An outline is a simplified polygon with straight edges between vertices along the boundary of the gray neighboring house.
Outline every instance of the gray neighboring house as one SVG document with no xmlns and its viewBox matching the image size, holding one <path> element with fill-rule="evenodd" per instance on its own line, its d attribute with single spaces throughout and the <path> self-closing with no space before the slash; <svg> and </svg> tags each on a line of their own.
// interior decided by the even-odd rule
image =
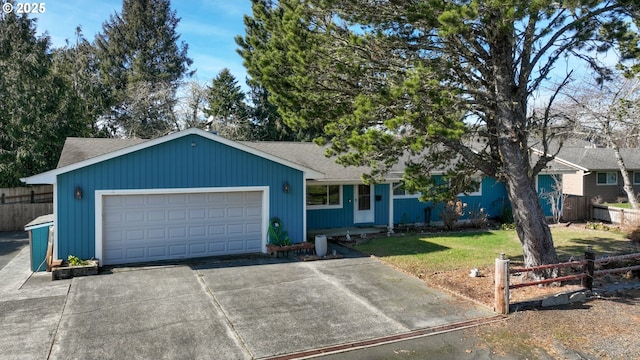
<svg viewBox="0 0 640 360">
<path fill-rule="evenodd" d="M 578 140 L 567 140 L 557 157 L 575 166 L 578 171 L 572 174 L 563 174 L 563 190 L 565 194 L 585 197 L 591 199 L 598 197 L 604 202 L 615 202 L 627 196 L 623 189 L 623 180 L 617 164 L 613 149 L 609 148 L 596 147 L 590 142 Z M 620 149 L 624 163 L 628 171 L 636 193 L 640 193 L 640 149 L 634 148 Z"/>
</svg>

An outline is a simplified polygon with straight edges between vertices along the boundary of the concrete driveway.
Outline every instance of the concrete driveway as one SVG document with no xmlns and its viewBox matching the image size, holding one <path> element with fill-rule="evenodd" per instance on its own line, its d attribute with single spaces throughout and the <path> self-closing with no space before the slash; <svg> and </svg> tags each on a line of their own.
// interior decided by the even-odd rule
<svg viewBox="0 0 640 360">
<path fill-rule="evenodd" d="M 330 351 L 428 333 L 432 329 L 476 319 L 493 317 L 494 313 L 485 308 L 428 288 L 422 281 L 395 270 L 372 258 L 357 256 L 340 247 L 337 252 L 347 254 L 343 259 L 309 262 L 301 262 L 257 256 L 224 260 L 218 259 L 181 264 L 114 268 L 95 276 L 52 282 L 42 274 L 34 275 L 17 289 L 0 289 L 0 353 L 9 358 L 66 359 L 104 358 L 260 359 L 301 353 L 311 354 Z M 0 273 L 0 279 L 15 265 L 12 261 Z"/>
</svg>

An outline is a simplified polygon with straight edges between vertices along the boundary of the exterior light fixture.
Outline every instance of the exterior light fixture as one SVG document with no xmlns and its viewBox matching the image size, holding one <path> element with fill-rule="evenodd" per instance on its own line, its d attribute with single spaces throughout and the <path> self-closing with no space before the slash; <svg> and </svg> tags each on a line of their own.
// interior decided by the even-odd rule
<svg viewBox="0 0 640 360">
<path fill-rule="evenodd" d="M 81 200 L 83 196 L 83 191 L 81 187 L 80 186 L 76 186 L 74 190 L 74 198 L 78 200 Z"/>
<path fill-rule="evenodd" d="M 283 192 L 285 193 L 289 193 L 290 189 L 290 185 L 289 183 L 285 181 L 285 183 L 283 185 Z"/>
</svg>

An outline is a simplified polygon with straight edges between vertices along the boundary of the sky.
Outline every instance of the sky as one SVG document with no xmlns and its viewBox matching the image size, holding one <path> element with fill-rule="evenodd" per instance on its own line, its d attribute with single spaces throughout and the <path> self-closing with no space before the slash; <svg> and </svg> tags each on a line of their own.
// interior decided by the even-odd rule
<svg viewBox="0 0 640 360">
<path fill-rule="evenodd" d="M 193 80 L 208 84 L 225 67 L 229 69 L 240 85 L 245 86 L 246 71 L 242 64 L 242 59 L 236 52 L 237 46 L 234 39 L 237 35 L 244 35 L 243 15 L 251 13 L 251 0 L 172 0 L 171 5 L 181 19 L 176 30 L 180 35 L 180 40 L 188 44 L 188 56 L 194 61 L 190 70 L 196 70 Z M 37 29 L 39 34 L 47 32 L 51 39 L 52 48 L 65 46 L 67 39 L 73 44 L 76 26 L 81 26 L 85 38 L 92 41 L 102 29 L 102 25 L 115 12 L 121 13 L 122 0 L 50 0 L 45 2 L 45 12 L 33 16 L 37 19 Z"/>
</svg>

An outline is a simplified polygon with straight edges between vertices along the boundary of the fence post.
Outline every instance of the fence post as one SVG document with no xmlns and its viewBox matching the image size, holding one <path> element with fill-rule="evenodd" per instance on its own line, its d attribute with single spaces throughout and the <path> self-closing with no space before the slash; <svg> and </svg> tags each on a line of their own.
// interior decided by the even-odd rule
<svg viewBox="0 0 640 360">
<path fill-rule="evenodd" d="M 35 203 L 35 192 L 32 190 L 30 193 L 30 203 Z"/>
<path fill-rule="evenodd" d="M 6 200 L 6 196 L 5 193 L 2 193 L 0 197 L 0 204 L 5 204 Z"/>
<path fill-rule="evenodd" d="M 495 265 L 495 294 L 495 300 L 494 311 L 500 314 L 509 314 L 509 259 L 505 259 L 505 254 L 501 253 L 499 258 L 496 258 Z"/>
<path fill-rule="evenodd" d="M 595 264 L 594 262 L 595 258 L 595 254 L 593 250 L 592 246 L 588 246 L 585 252 L 585 259 L 587 263 L 584 267 L 584 272 L 586 276 L 582 280 L 582 286 L 589 290 L 593 290 L 593 281 Z"/>
</svg>

